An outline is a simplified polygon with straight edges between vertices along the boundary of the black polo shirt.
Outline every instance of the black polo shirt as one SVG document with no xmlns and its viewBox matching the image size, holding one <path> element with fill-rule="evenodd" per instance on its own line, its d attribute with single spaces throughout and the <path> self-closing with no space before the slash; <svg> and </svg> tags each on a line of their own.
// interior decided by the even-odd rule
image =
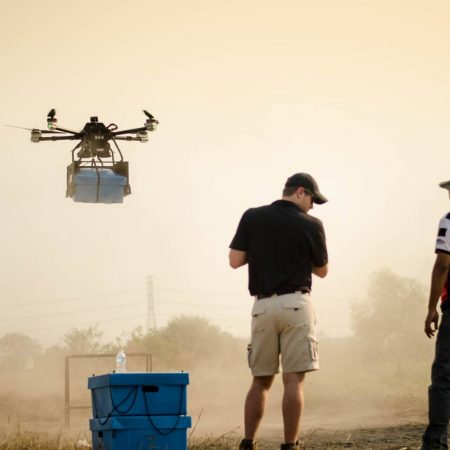
<svg viewBox="0 0 450 450">
<path fill-rule="evenodd" d="M 249 290 L 251 295 L 280 294 L 302 289 L 310 291 L 312 282 L 312 266 L 323 266 L 327 264 L 328 260 L 325 235 L 321 221 L 305 213 L 292 202 L 285 200 L 278 200 L 269 205 L 247 210 L 242 216 L 236 233 L 230 245 L 231 249 L 243 251 L 247 253 L 249 276 Z"/>
</svg>

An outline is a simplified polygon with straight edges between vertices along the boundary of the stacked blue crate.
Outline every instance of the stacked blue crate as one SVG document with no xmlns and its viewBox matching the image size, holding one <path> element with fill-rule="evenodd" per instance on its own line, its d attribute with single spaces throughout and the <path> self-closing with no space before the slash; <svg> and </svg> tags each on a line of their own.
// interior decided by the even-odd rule
<svg viewBox="0 0 450 450">
<path fill-rule="evenodd" d="M 88 387 L 91 391 L 93 414 L 94 418 L 90 420 L 90 427 L 92 434 L 93 450 L 138 450 L 151 448 L 157 450 L 187 450 L 187 430 L 191 425 L 191 418 L 186 416 L 187 410 L 186 389 L 189 382 L 189 375 L 185 373 L 114 373 L 89 378 Z"/>
</svg>

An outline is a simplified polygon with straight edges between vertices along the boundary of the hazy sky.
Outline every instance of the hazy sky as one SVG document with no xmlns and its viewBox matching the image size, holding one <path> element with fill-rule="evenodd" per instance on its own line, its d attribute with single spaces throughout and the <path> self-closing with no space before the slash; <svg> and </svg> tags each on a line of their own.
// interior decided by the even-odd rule
<svg viewBox="0 0 450 450">
<path fill-rule="evenodd" d="M 248 294 L 246 269 L 231 270 L 227 261 L 228 247 L 243 210 L 279 199 L 286 178 L 299 170 L 312 173 L 330 202 L 311 211 L 324 222 L 330 253 L 330 274 L 325 280 L 314 279 L 313 292 L 322 332 L 332 337 L 349 333 L 350 302 L 364 298 L 369 274 L 384 267 L 428 284 L 438 220 L 449 208 L 447 194 L 436 186 L 449 177 L 450 33 L 450 4 L 446 1 L 381 0 L 247 1 L 63 1 L 46 3 L 20 0 L 0 3 L 0 73 L 1 123 L 29 127 L 45 127 L 47 110 L 56 107 L 60 126 L 80 129 L 92 114 L 106 123 L 115 122 L 122 128 L 143 125 L 143 107 L 159 118 L 160 126 L 147 144 L 125 143 L 121 147 L 130 165 L 131 194 L 122 205 L 77 204 L 65 197 L 66 167 L 70 162 L 71 142 L 30 143 L 29 132 L 1 127 L 1 233 L 3 240 L 0 263 L 1 315 L 0 334 L 22 330 L 46 345 L 55 342 L 71 327 L 84 327 L 97 323 L 107 340 L 147 322 L 147 276 L 153 276 L 157 324 L 162 325 L 177 314 L 200 314 L 234 334 L 245 337 L 249 332 L 251 298 Z"/>
</svg>

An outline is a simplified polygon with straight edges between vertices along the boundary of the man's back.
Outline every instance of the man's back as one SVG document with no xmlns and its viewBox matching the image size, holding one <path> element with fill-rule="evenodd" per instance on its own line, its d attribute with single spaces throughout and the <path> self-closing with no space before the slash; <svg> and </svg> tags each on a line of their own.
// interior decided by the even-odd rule
<svg viewBox="0 0 450 450">
<path fill-rule="evenodd" d="M 248 209 L 241 218 L 237 231 L 230 245 L 229 263 L 233 269 L 249 264 L 249 291 L 255 298 L 252 310 L 251 341 L 247 349 L 249 366 L 252 372 L 253 380 L 245 402 L 245 438 L 240 442 L 239 450 L 256 450 L 255 437 L 264 412 L 264 407 L 268 392 L 281 363 L 283 370 L 282 380 L 284 385 L 283 404 L 284 441 L 280 450 L 299 450 L 298 436 L 303 402 L 303 383 L 305 373 L 319 369 L 319 361 L 315 328 L 316 317 L 310 294 L 312 273 L 322 278 L 326 276 L 328 269 L 328 261 L 325 236 L 321 222 L 307 214 L 314 204 L 322 204 L 328 201 L 319 189 L 317 183 L 310 174 L 298 173 L 288 178 L 282 193 L 283 199 L 266 206 Z"/>
<path fill-rule="evenodd" d="M 250 209 L 245 212 L 239 225 L 237 233 L 229 247 L 246 252 L 249 266 L 249 290 L 252 295 L 290 292 L 294 289 L 311 291 L 311 266 L 324 266 L 327 262 L 327 257 L 324 230 L 321 221 L 305 213 L 292 202 L 285 200 L 278 200 L 269 205 Z"/>
</svg>

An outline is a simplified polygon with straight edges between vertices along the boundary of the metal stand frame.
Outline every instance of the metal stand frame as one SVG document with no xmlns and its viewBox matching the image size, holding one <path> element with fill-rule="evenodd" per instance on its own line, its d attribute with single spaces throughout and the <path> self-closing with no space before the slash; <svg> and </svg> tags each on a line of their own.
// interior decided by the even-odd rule
<svg viewBox="0 0 450 450">
<path fill-rule="evenodd" d="M 70 427 L 70 414 L 71 410 L 90 409 L 92 405 L 86 406 L 70 406 L 70 360 L 75 359 L 108 358 L 115 358 L 117 354 L 73 354 L 65 357 L 65 427 L 68 428 Z M 127 353 L 127 357 L 146 357 L 146 372 L 152 372 L 153 368 L 152 363 L 152 354 L 148 353 Z"/>
</svg>

